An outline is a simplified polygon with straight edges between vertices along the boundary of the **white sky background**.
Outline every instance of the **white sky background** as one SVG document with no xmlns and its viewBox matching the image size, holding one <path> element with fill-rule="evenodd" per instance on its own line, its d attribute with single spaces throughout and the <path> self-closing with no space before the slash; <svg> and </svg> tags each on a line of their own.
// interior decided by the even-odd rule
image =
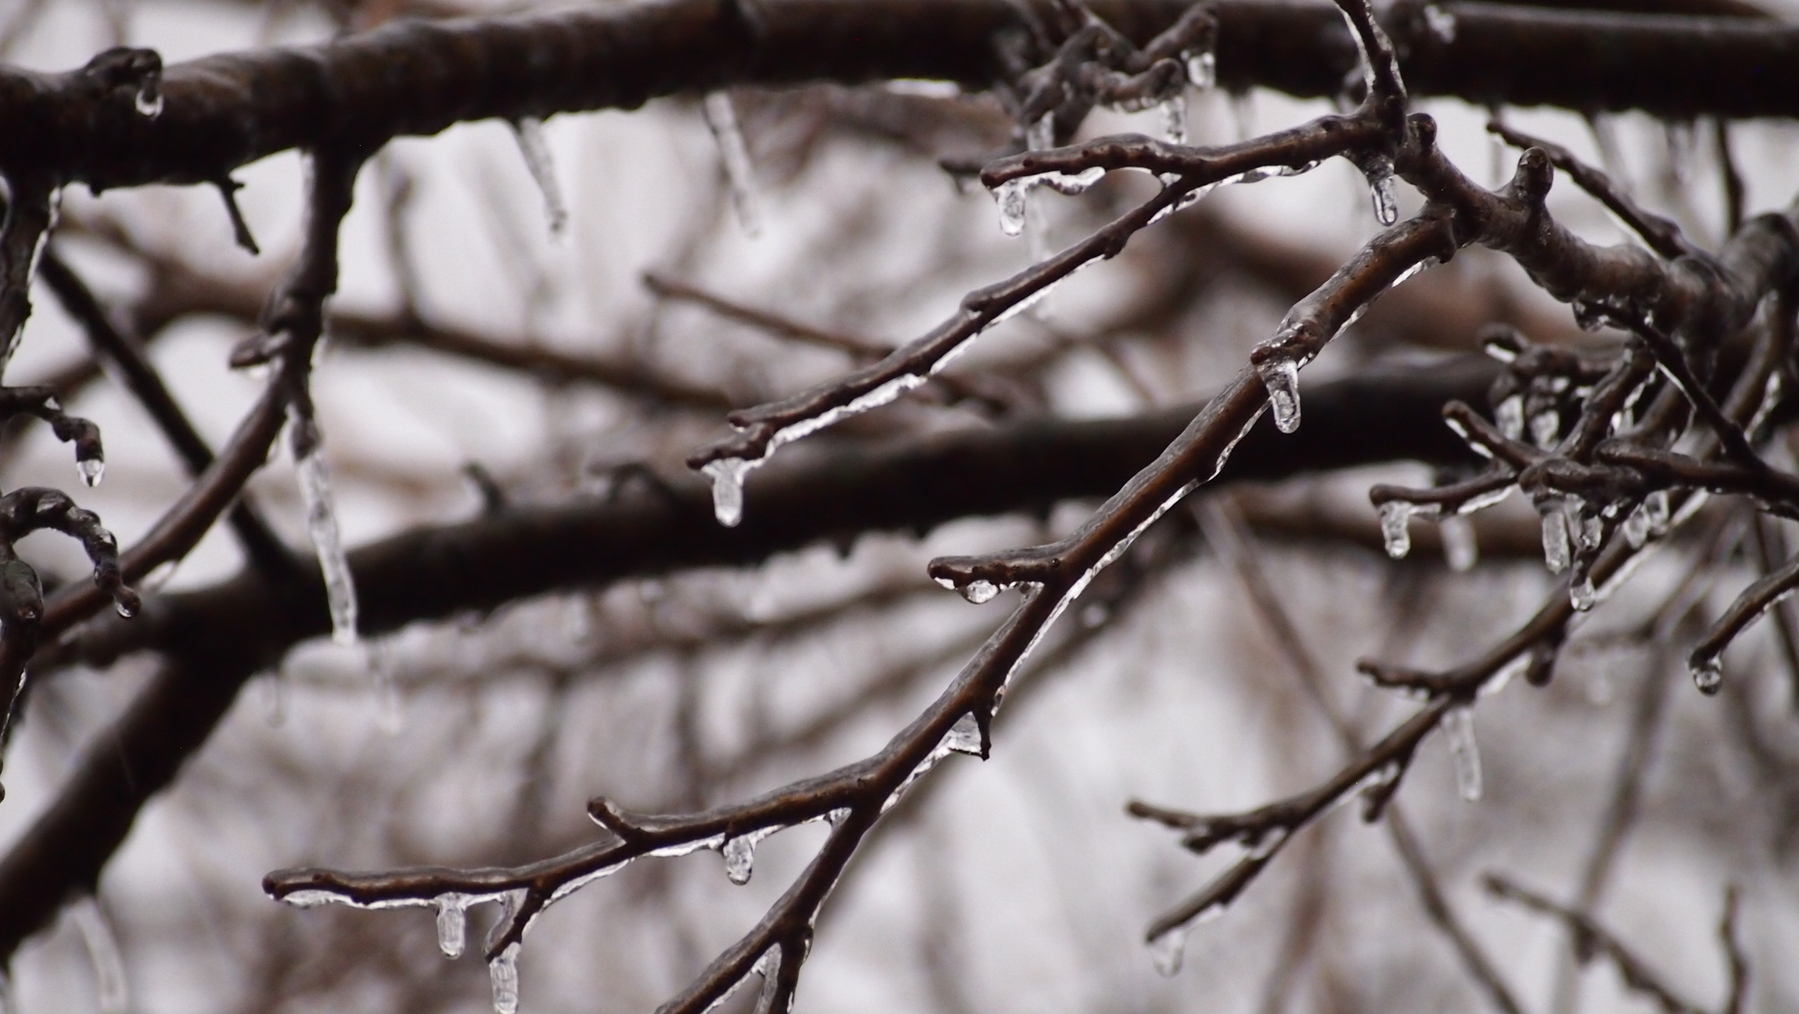
<svg viewBox="0 0 1799 1014">
<path fill-rule="evenodd" d="M 101 902 L 123 946 L 133 1012 L 488 1010 L 486 974 L 472 954 L 448 964 L 431 943 L 429 914 L 289 910 L 264 898 L 259 878 L 277 866 L 513 863 L 580 841 L 590 794 L 653 810 L 735 799 L 864 755 L 906 722 L 960 664 L 953 643 L 984 633 L 1007 609 L 925 592 L 794 640 L 620 658 L 631 644 L 716 616 L 778 616 L 881 585 L 920 584 L 929 557 L 1029 544 L 1074 527 L 1085 510 L 1065 505 L 1048 520 L 961 521 L 924 538 L 864 537 L 847 557 L 819 547 L 750 573 L 692 575 L 526 604 L 488 619 L 404 632 L 381 646 L 398 680 L 400 730 L 386 733 L 363 651 L 308 645 L 254 686 L 174 790 L 149 807 L 102 882 Z M 1206 811 L 1246 809 L 1321 781 L 1339 758 L 1230 574 L 1207 558 L 1158 577 L 1155 593 L 1002 718 L 992 760 L 950 759 L 922 811 L 875 839 L 828 909 L 801 984 L 800 1010 L 1106 1012 L 1255 1011 L 1310 868 L 1331 896 L 1308 977 L 1334 983 L 1349 1009 L 1483 1010 L 1413 899 L 1383 832 L 1340 812 L 1298 844 L 1222 919 L 1198 928 L 1178 978 L 1153 973 L 1141 930 L 1231 857 L 1192 858 L 1166 833 L 1122 816 L 1129 797 Z M 686 308 L 656 314 L 638 276 L 653 268 L 796 318 L 897 344 L 950 313 L 962 293 L 1025 265 L 1027 242 L 1001 236 L 988 195 L 958 192 L 929 162 L 893 146 L 838 137 L 796 176 L 761 188 L 763 236 L 750 240 L 731 222 L 714 145 L 691 98 L 552 120 L 545 126 L 571 222 L 555 240 L 510 130 L 492 121 L 393 144 L 384 158 L 419 186 L 410 226 L 428 319 L 570 351 L 643 355 L 674 373 L 743 393 L 783 394 L 843 369 L 842 357 L 789 348 Z M 526 502 L 593 495 L 604 467 L 641 459 L 669 469 L 716 429 L 715 419 L 647 420 L 622 400 L 409 350 L 328 352 L 313 382 L 350 545 L 478 511 L 460 468 L 479 461 Z M 1453 901 L 1532 1010 L 1547 1010 L 1564 941 L 1546 922 L 1485 899 L 1476 878 L 1492 868 L 1565 898 L 1598 819 L 1633 698 L 1654 670 L 1641 652 L 1572 649 L 1551 689 L 1511 686 L 1478 709 L 1488 792 L 1478 805 L 1459 802 L 1440 738 L 1428 741 L 1400 794 Z M 1741 882 L 1760 1010 L 1788 1008 L 1799 989 L 1781 960 L 1799 938 L 1791 865 L 1771 844 L 1769 788 L 1746 773 L 1725 708 L 1677 678 L 1643 813 L 1601 914 L 1686 994 L 1712 1004 L 1724 981 L 1713 930 L 1726 879 Z M 751 884 L 731 887 L 713 855 L 644 862 L 558 906 L 538 922 L 521 958 L 525 1012 L 651 1010 L 747 928 L 797 873 L 822 835 L 805 827 L 764 842 Z M 1268 548 L 1265 561 L 1335 689 L 1368 730 L 1385 730 L 1407 707 L 1363 689 L 1352 662 L 1398 645 L 1410 663 L 1447 663 L 1506 631 L 1549 587 L 1541 568 L 1508 564 L 1466 577 L 1435 572 L 1417 639 L 1395 635 L 1395 569 L 1361 549 Z M 242 254 L 210 188 L 67 195 L 71 215 L 113 214 L 143 242 L 228 278 L 267 279 L 290 258 L 298 232 L 300 165 L 291 153 L 240 170 L 240 203 L 265 253 Z M 1145 380 L 1094 353 L 1068 356 L 1047 383 L 1057 413 L 1111 416 L 1196 397 L 1222 383 L 1282 312 L 1251 294 L 1188 321 L 1179 358 Z M 4 470 L 4 484 L 62 486 L 130 543 L 184 484 L 146 416 L 105 383 L 70 405 L 105 429 L 108 475 L 99 490 L 78 489 L 68 450 L 39 432 Z M 0 843 L 12 840 L 49 801 L 83 743 L 131 697 L 144 669 L 130 660 L 111 672 L 67 675 L 36 701 L 7 760 Z M 1224 189 L 1207 200 L 1271 236 L 1345 255 L 1376 229 L 1363 183 L 1340 159 L 1304 177 Z M 683 800 L 683 735 L 717 762 L 752 744 L 758 725 L 789 726 L 898 664 L 943 654 L 926 677 L 813 749 L 719 774 Z M 129 42 L 157 47 L 167 60 L 329 33 L 307 12 L 271 23 L 248 5 L 146 1 L 134 8 Z M 259 386 L 224 365 L 241 323 L 194 319 L 157 341 L 154 356 L 204 434 L 221 444 Z M 1624 175 L 1639 196 L 1715 243 L 1721 193 L 1709 153 L 1696 153 L 1684 191 L 1673 184 L 1661 125 L 1618 116 Z M 15 959 L 16 1006 L 26 1014 L 97 1009 L 93 966 L 67 919 Z M 383 312 L 397 299 L 382 233 L 380 167 L 370 166 L 345 229 L 339 305 Z M 68 69 L 112 42 L 98 5 L 56 3 L 10 57 L 32 68 Z M 1323 107 L 1259 92 L 1190 97 L 1195 138 L 1218 142 L 1299 122 Z M 1753 213 L 1784 205 L 1799 131 L 1757 123 L 1734 135 Z M 80 355 L 80 338 L 43 291 L 10 380 L 31 380 Z M 1074 331 L 1131 295 L 1128 263 L 1097 267 L 1057 294 L 1050 320 Z M 1493 183 L 1484 111 L 1433 100 L 1444 150 L 1472 176 Z M 251 486 L 259 506 L 295 545 L 305 538 L 291 464 L 282 452 Z M 1630 626 L 1678 571 L 1664 558 L 1575 638 Z M 139 270 L 87 244 L 66 251 L 103 294 L 125 297 L 146 283 Z M 1598 158 L 1586 124 L 1560 111 L 1510 111 L 1508 122 Z M 167 586 L 203 586 L 236 570 L 231 540 L 214 532 Z M 1603 212 L 1559 180 L 1550 208 L 1595 242 L 1623 238 Z M 1757 632 L 1730 656 L 1784 706 L 1767 640 Z M 1599 970 L 1586 975 L 1583 1012 L 1648 1010 Z M 969 363 L 1015 357 L 1042 337 L 1025 321 L 992 334 Z M 541 824 L 514 834 L 532 751 L 544 753 Z M 908 411 L 878 429 L 980 426 L 967 410 Z M 26 554 L 67 578 L 81 574 L 79 553 L 40 535 Z M 1039 190 L 1063 243 L 1094 214 Z M 1311 484 L 1369 513 L 1359 491 L 1393 470 Z M 1085 133 L 1153 129 L 1153 117 L 1098 113 Z M 1471 252 L 1453 268 L 1522 278 L 1515 268 Z M 1355 364 L 1333 349 L 1307 375 L 1339 374 Z"/>
</svg>

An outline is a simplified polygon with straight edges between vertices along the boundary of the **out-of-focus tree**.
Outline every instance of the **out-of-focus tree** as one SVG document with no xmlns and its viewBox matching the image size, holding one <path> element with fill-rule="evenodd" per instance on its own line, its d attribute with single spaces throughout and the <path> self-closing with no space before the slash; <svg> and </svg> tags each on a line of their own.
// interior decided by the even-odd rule
<svg viewBox="0 0 1799 1014">
<path fill-rule="evenodd" d="M 0 942 L 6 1011 L 475 1010 L 813 1009 L 972 1010 L 1779 1010 L 1793 1006 L 1791 851 L 1799 814 L 1799 646 L 1781 600 L 1799 581 L 1786 522 L 1799 516 L 1792 432 L 1799 247 L 1787 169 L 1799 143 L 1799 26 L 1735 0 L 1537 6 L 1153 0 L 651 0 L 539 8 L 391 0 L 11 3 L 0 10 L 0 322 L 10 426 L 0 437 Z"/>
</svg>

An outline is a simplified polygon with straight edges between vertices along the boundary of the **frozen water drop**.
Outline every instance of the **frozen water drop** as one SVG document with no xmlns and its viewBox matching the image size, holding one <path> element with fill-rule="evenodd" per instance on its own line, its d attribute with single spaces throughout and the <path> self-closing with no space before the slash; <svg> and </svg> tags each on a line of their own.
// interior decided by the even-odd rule
<svg viewBox="0 0 1799 1014">
<path fill-rule="evenodd" d="M 1178 973 L 1182 965 L 1186 940 L 1189 931 L 1187 926 L 1179 926 L 1169 930 L 1149 942 L 1151 957 L 1157 973 L 1165 977 L 1172 977 Z"/>
<path fill-rule="evenodd" d="M 759 200 L 754 179 L 753 166 L 728 92 L 718 91 L 707 94 L 702 107 L 703 115 L 718 147 L 730 190 L 733 205 L 741 226 L 747 235 L 755 237 L 760 234 Z"/>
<path fill-rule="evenodd" d="M 357 642 L 357 601 L 353 578 L 341 540 L 327 468 L 320 449 L 316 446 L 296 463 L 306 513 L 308 530 L 316 552 L 324 581 L 332 628 L 332 640 L 341 645 L 352 646 Z"/>
<path fill-rule="evenodd" d="M 127 619 L 133 618 L 136 614 L 137 610 L 129 601 L 119 599 L 115 599 L 114 606 L 116 613 L 121 617 Z"/>
<path fill-rule="evenodd" d="M 1532 440 L 1537 447 L 1543 449 L 1553 448 L 1558 438 L 1561 424 L 1559 413 L 1553 410 L 1546 410 L 1533 415 L 1530 420 L 1530 428 Z"/>
<path fill-rule="evenodd" d="M 436 927 L 438 943 L 441 951 L 448 958 L 455 959 L 463 953 L 466 939 L 466 910 L 469 900 L 466 896 L 451 893 L 439 896 L 436 900 Z"/>
<path fill-rule="evenodd" d="M 1399 215 L 1395 186 L 1391 175 L 1382 175 L 1373 179 L 1370 184 L 1371 198 L 1376 218 L 1382 226 L 1391 226 L 1397 223 Z"/>
<path fill-rule="evenodd" d="M 1024 228 L 1027 205 L 1027 179 L 1020 178 L 1003 182 L 993 191 L 998 207 L 1000 229 L 1006 236 L 1019 236 Z"/>
<path fill-rule="evenodd" d="M 1211 50 L 1188 50 L 1182 54 L 1189 85 L 1202 90 L 1213 88 L 1216 82 L 1216 56 Z"/>
<path fill-rule="evenodd" d="M 138 90 L 134 97 L 134 103 L 137 113 L 153 120 L 161 114 L 164 104 L 163 98 L 158 85 L 147 85 Z"/>
<path fill-rule="evenodd" d="M 541 192 L 551 234 L 559 235 L 565 230 L 568 213 L 556 175 L 552 155 L 540 120 L 535 117 L 523 117 L 511 122 L 513 131 L 529 172 Z"/>
<path fill-rule="evenodd" d="M 973 713 L 966 713 L 959 717 L 945 737 L 943 744 L 949 751 L 976 756 L 983 755 L 983 736 L 978 722 Z"/>
<path fill-rule="evenodd" d="M 498 1014 L 516 1014 L 519 1001 L 519 987 L 517 961 L 520 945 L 515 943 L 506 947 L 489 961 L 489 968 L 494 1010 Z"/>
<path fill-rule="evenodd" d="M 1158 108 L 1162 122 L 1163 135 L 1171 144 L 1185 144 L 1187 139 L 1187 109 L 1185 96 L 1178 94 L 1158 104 Z"/>
<path fill-rule="evenodd" d="M 1423 11 L 1427 26 L 1434 37 L 1440 42 L 1446 45 L 1454 42 L 1456 34 L 1456 20 L 1454 15 L 1433 4 L 1425 7 Z"/>
<path fill-rule="evenodd" d="M 850 808 L 846 807 L 841 807 L 830 811 L 826 813 L 825 818 L 827 824 L 834 828 L 844 820 L 850 816 L 851 812 Z"/>
<path fill-rule="evenodd" d="M 1649 535 L 1659 537 L 1669 529 L 1671 516 L 1669 496 L 1666 490 L 1658 490 L 1648 494 L 1645 498 L 1642 506 L 1649 528 Z"/>
<path fill-rule="evenodd" d="M 1522 437 L 1524 430 L 1524 409 L 1522 395 L 1512 395 L 1502 400 L 1496 410 L 1496 421 L 1500 430 L 1508 439 L 1517 440 Z"/>
<path fill-rule="evenodd" d="M 79 459 L 76 464 L 80 475 L 85 485 L 89 487 L 95 487 L 99 485 L 103 478 L 105 463 L 103 459 L 96 457 L 95 458 Z"/>
<path fill-rule="evenodd" d="M 1716 656 L 1697 658 L 1690 661 L 1689 668 L 1695 687 L 1703 694 L 1709 696 L 1717 694 L 1722 685 L 1722 670 L 1721 659 Z"/>
<path fill-rule="evenodd" d="M 1603 522 L 1597 514 L 1588 513 L 1572 507 L 1569 519 L 1569 529 L 1575 533 L 1578 545 L 1584 550 L 1597 550 L 1601 546 L 1603 539 Z"/>
<path fill-rule="evenodd" d="M 1276 426 L 1283 433 L 1293 433 L 1299 428 L 1301 419 L 1300 397 L 1297 384 L 1299 364 L 1289 356 L 1271 356 L 1257 365 L 1257 370 L 1266 388 Z"/>
<path fill-rule="evenodd" d="M 1055 147 L 1055 113 L 1052 111 L 1045 114 L 1028 127 L 1026 139 L 1027 150 L 1040 151 Z"/>
<path fill-rule="evenodd" d="M 1590 575 L 1583 575 L 1579 581 L 1573 582 L 1570 586 L 1570 603 L 1575 610 L 1582 612 L 1590 611 L 1598 602 L 1598 592 Z"/>
<path fill-rule="evenodd" d="M 716 520 L 724 527 L 734 527 L 741 521 L 743 506 L 743 479 L 752 466 L 751 462 L 737 458 L 721 458 L 705 464 L 701 470 L 710 479 Z"/>
<path fill-rule="evenodd" d="M 965 599 L 971 603 L 979 605 L 991 600 L 998 594 L 999 588 L 994 583 L 984 580 L 973 580 L 960 587 L 959 591 Z"/>
<path fill-rule="evenodd" d="M 1563 514 L 1559 509 L 1551 508 L 1542 514 L 1542 541 L 1546 566 L 1551 573 L 1560 573 L 1567 568 L 1570 562 L 1570 548 L 1569 535 Z"/>
<path fill-rule="evenodd" d="M 742 835 L 728 839 L 723 843 L 722 850 L 728 879 L 735 885 L 746 885 L 752 876 L 756 838 L 751 835 Z"/>
<path fill-rule="evenodd" d="M 1462 573 L 1471 570 L 1478 561 L 1478 543 L 1473 523 L 1469 518 L 1458 515 L 1442 519 L 1439 528 L 1446 562 L 1452 571 Z"/>
<path fill-rule="evenodd" d="M 1475 802 L 1482 798 L 1483 780 L 1478 744 L 1475 736 L 1472 707 L 1463 706 L 1452 709 L 1444 715 L 1445 728 L 1458 792 L 1464 801 Z"/>
<path fill-rule="evenodd" d="M 1406 501 L 1392 500 L 1381 504 L 1379 508 L 1380 524 L 1385 552 L 1393 559 L 1403 559 L 1409 552 L 1411 544 L 1408 525 L 1414 506 Z"/>
<path fill-rule="evenodd" d="M 1628 543 L 1633 549 L 1640 548 L 1647 542 L 1650 528 L 1648 514 L 1643 505 L 1639 505 L 1627 516 L 1622 528 Z"/>
</svg>

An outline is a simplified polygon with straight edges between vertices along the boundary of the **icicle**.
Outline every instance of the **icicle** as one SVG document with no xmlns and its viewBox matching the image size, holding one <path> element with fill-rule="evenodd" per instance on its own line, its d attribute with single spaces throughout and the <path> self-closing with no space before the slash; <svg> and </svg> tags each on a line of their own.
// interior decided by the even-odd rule
<svg viewBox="0 0 1799 1014">
<path fill-rule="evenodd" d="M 447 893 L 436 898 L 436 928 L 439 947 L 445 957 L 455 959 L 463 953 L 466 939 L 466 910 L 471 900 L 466 895 Z"/>
<path fill-rule="evenodd" d="M 1539 449 L 1552 449 L 1556 443 L 1559 435 L 1561 421 L 1559 413 L 1553 409 L 1536 413 L 1530 420 L 1530 429 L 1533 442 Z"/>
<path fill-rule="evenodd" d="M 1560 573 L 1568 567 L 1570 562 L 1570 548 L 1569 535 L 1564 516 L 1558 506 L 1553 505 L 1542 512 L 1542 540 L 1545 563 L 1551 573 Z"/>
<path fill-rule="evenodd" d="M 1269 400 L 1276 426 L 1283 433 L 1293 433 L 1299 428 L 1301 419 L 1300 398 L 1297 383 L 1299 363 L 1289 356 L 1272 356 L 1257 365 L 1257 370 L 1268 392 Z"/>
<path fill-rule="evenodd" d="M 1630 186 L 1613 118 L 1594 114 L 1587 114 L 1585 118 L 1600 157 L 1601 166 L 1617 188 L 1628 192 Z"/>
<path fill-rule="evenodd" d="M 743 504 L 743 478 L 755 464 L 740 458 L 722 458 L 705 464 L 701 469 L 711 482 L 716 520 L 724 527 L 735 527 L 741 520 Z"/>
<path fill-rule="evenodd" d="M 1650 493 L 1645 497 L 1642 507 L 1652 537 L 1658 537 L 1666 533 L 1670 526 L 1670 511 L 1669 496 L 1666 490 L 1658 490 Z"/>
<path fill-rule="evenodd" d="M 1583 575 L 1579 581 L 1573 582 L 1570 586 L 1570 604 L 1576 611 L 1585 612 L 1589 611 L 1597 604 L 1599 596 L 1598 591 L 1590 575 Z"/>
<path fill-rule="evenodd" d="M 703 116 L 717 143 L 731 192 L 732 201 L 741 226 L 747 235 L 755 237 L 760 234 L 759 200 L 754 180 L 753 167 L 740 129 L 729 93 L 717 90 L 707 95 L 702 106 Z"/>
<path fill-rule="evenodd" d="M 943 740 L 943 745 L 948 751 L 976 756 L 983 755 L 983 738 L 979 724 L 973 713 L 966 713 L 959 717 Z"/>
<path fill-rule="evenodd" d="M 1253 103 L 1252 93 L 1246 90 L 1242 92 L 1232 92 L 1231 97 L 1231 106 L 1238 142 L 1247 141 L 1255 136 L 1255 111 Z"/>
<path fill-rule="evenodd" d="M 1397 224 L 1399 214 L 1394 182 L 1392 159 L 1377 157 L 1369 160 L 1362 169 L 1369 185 L 1374 212 L 1379 223 L 1385 227 Z"/>
<path fill-rule="evenodd" d="M 1433 36 L 1444 45 L 1452 44 L 1456 36 L 1456 20 L 1454 15 L 1431 3 L 1424 8 L 1423 13 L 1428 28 Z"/>
<path fill-rule="evenodd" d="M 1216 86 L 1216 58 L 1214 52 L 1207 50 L 1189 50 L 1181 53 L 1188 81 L 1191 86 L 1200 90 L 1207 90 Z"/>
<path fill-rule="evenodd" d="M 1496 421 L 1502 434 L 1512 440 L 1520 440 L 1524 431 L 1524 415 L 1523 398 L 1519 395 L 1512 395 L 1502 400 L 1496 410 Z"/>
<path fill-rule="evenodd" d="M 1721 659 L 1716 656 L 1692 659 L 1689 663 L 1689 669 L 1695 686 L 1703 694 L 1709 696 L 1719 693 L 1722 682 L 1722 670 Z"/>
<path fill-rule="evenodd" d="M 997 595 L 999 590 L 998 586 L 991 582 L 983 580 L 976 580 L 963 585 L 959 590 L 963 597 L 971 603 L 979 605 L 991 600 Z"/>
<path fill-rule="evenodd" d="M 1667 151 L 1669 174 L 1677 185 L 1683 187 L 1690 183 L 1697 144 L 1696 123 L 1692 120 L 1678 121 L 1664 121 L 1664 138 Z"/>
<path fill-rule="evenodd" d="M 775 1014 L 774 1006 L 779 987 L 778 979 L 781 960 L 781 951 L 778 945 L 765 951 L 752 968 L 752 972 L 761 978 L 762 983 L 757 1002 L 751 1014 Z"/>
<path fill-rule="evenodd" d="M 727 876 L 731 883 L 741 886 L 748 883 L 753 872 L 754 852 L 758 836 L 753 833 L 727 838 L 722 846 L 722 850 Z"/>
<path fill-rule="evenodd" d="M 1623 525 L 1624 534 L 1630 546 L 1634 549 L 1640 548 L 1647 542 L 1650 528 L 1648 514 L 1644 505 L 1639 504 L 1627 517 Z"/>
<path fill-rule="evenodd" d="M 364 660 L 371 682 L 371 690 L 375 699 L 377 726 L 385 735 L 397 735 L 403 727 L 403 715 L 395 675 L 394 649 L 390 640 L 374 640 L 364 642 Z"/>
<path fill-rule="evenodd" d="M 1026 137 L 1027 150 L 1040 151 L 1055 147 L 1055 115 L 1052 111 L 1045 114 L 1029 126 Z"/>
<path fill-rule="evenodd" d="M 128 1002 L 128 986 L 123 958 L 111 926 L 92 895 L 85 895 L 70 905 L 70 914 L 93 963 L 99 1014 L 125 1014 Z"/>
<path fill-rule="evenodd" d="M 519 1001 L 519 988 L 517 962 L 520 945 L 514 942 L 489 961 L 489 968 L 495 1014 L 516 1014 Z"/>
<path fill-rule="evenodd" d="M 335 513 L 328 472 L 320 446 L 316 444 L 296 464 L 301 490 L 307 513 L 308 530 L 320 563 L 332 624 L 332 639 L 340 645 L 351 646 L 357 642 L 357 602 L 353 579 L 341 541 Z"/>
<path fill-rule="evenodd" d="M 1411 545 L 1408 527 L 1410 517 L 1414 510 L 1414 505 L 1406 501 L 1392 500 L 1379 505 L 1380 524 L 1385 551 L 1392 559 L 1402 559 L 1408 554 Z"/>
<path fill-rule="evenodd" d="M 1481 762 L 1474 728 L 1472 707 L 1462 706 L 1451 709 L 1444 716 L 1445 729 L 1459 795 L 1467 802 L 1476 802 L 1481 798 L 1483 789 Z"/>
<path fill-rule="evenodd" d="M 565 230 L 568 214 L 555 172 L 552 155 L 544 133 L 542 121 L 535 117 L 522 117 L 511 122 L 514 134 L 530 174 L 541 192 L 551 234 L 560 236 Z"/>
<path fill-rule="evenodd" d="M 1478 561 L 1478 542 L 1472 521 L 1464 516 L 1456 515 L 1442 519 L 1439 528 L 1446 562 L 1452 571 L 1463 573 L 1472 569 Z"/>
<path fill-rule="evenodd" d="M 1578 505 L 1571 508 L 1569 529 L 1575 535 L 1578 546 L 1583 550 L 1591 551 L 1599 549 L 1603 540 L 1603 522 L 1598 515 L 1583 511 Z"/>
<path fill-rule="evenodd" d="M 1167 931 L 1148 942 L 1151 956 L 1156 972 L 1165 977 L 1172 977 L 1178 973 L 1183 961 L 1185 944 L 1190 929 L 1188 925 L 1182 924 Z"/>
<path fill-rule="evenodd" d="M 1185 144 L 1187 140 L 1187 109 L 1185 95 L 1178 94 L 1158 104 L 1158 108 L 1162 122 L 1163 135 L 1171 144 Z"/>
<path fill-rule="evenodd" d="M 97 487 L 102 481 L 105 466 L 104 459 L 97 457 L 84 459 L 78 459 L 76 463 L 78 471 L 83 482 L 88 487 Z"/>
<path fill-rule="evenodd" d="M 993 192 L 998 206 L 1000 229 L 1006 236 L 1019 236 L 1024 228 L 1027 204 L 1027 184 L 1024 178 L 1003 181 Z"/>
</svg>

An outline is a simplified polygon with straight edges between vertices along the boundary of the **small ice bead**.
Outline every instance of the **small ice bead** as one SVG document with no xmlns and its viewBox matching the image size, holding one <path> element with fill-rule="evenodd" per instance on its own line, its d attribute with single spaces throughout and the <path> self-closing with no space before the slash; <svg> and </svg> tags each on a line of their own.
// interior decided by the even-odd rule
<svg viewBox="0 0 1799 1014">
<path fill-rule="evenodd" d="M 1184 954 L 1184 949 L 1189 927 L 1181 926 L 1167 931 L 1149 942 L 1149 948 L 1156 972 L 1164 977 L 1172 977 L 1178 973 L 1182 965 Z"/>
<path fill-rule="evenodd" d="M 1021 178 L 1003 182 L 993 191 L 998 207 L 999 222 L 1001 230 L 1006 236 L 1019 236 L 1024 228 L 1027 205 L 1027 181 Z"/>
<path fill-rule="evenodd" d="M 1276 426 L 1282 433 L 1293 433 L 1299 428 L 1301 419 L 1300 397 L 1297 385 L 1298 363 L 1292 358 L 1285 356 L 1273 356 L 1257 365 L 1257 370 L 1266 388 Z"/>
<path fill-rule="evenodd" d="M 465 900 L 459 895 L 444 895 L 437 900 L 436 929 L 440 949 L 447 958 L 457 958 L 463 953 L 466 937 Z"/>
<path fill-rule="evenodd" d="M 999 589 L 994 583 L 984 580 L 973 580 L 960 587 L 959 591 L 965 599 L 971 603 L 979 605 L 989 601 L 998 594 Z"/>
<path fill-rule="evenodd" d="M 96 458 L 78 459 L 77 464 L 78 471 L 85 485 L 89 487 L 97 487 L 102 480 L 105 466 L 104 459 Z"/>
<path fill-rule="evenodd" d="M 519 945 L 514 942 L 489 961 L 489 968 L 495 1014 L 516 1014 L 519 1001 L 519 988 L 517 964 Z"/>
<path fill-rule="evenodd" d="M 1559 509 L 1551 508 L 1542 515 L 1542 540 L 1545 564 L 1551 573 L 1559 573 L 1566 569 L 1570 562 L 1570 547 L 1568 531 L 1563 514 Z"/>
<path fill-rule="evenodd" d="M 1452 516 L 1442 520 L 1439 527 L 1446 562 L 1452 571 L 1462 573 L 1471 570 L 1478 561 L 1478 544 L 1472 520 L 1461 516 Z"/>
<path fill-rule="evenodd" d="M 1198 89 L 1210 89 L 1216 85 L 1216 56 L 1211 50 L 1189 50 L 1182 55 L 1189 84 Z"/>
<path fill-rule="evenodd" d="M 1394 180 L 1391 175 L 1382 175 L 1371 180 L 1370 187 L 1372 203 L 1376 217 L 1382 226 L 1391 226 L 1397 223 L 1399 215 Z"/>
<path fill-rule="evenodd" d="M 740 886 L 749 883 L 753 870 L 755 842 L 751 836 L 744 835 L 727 839 L 722 847 L 727 876 L 731 883 Z"/>
<path fill-rule="evenodd" d="M 1598 597 L 1595 585 L 1590 574 L 1571 584 L 1570 589 L 1570 604 L 1576 611 L 1583 612 L 1589 611 L 1596 605 Z"/>
<path fill-rule="evenodd" d="M 701 470 L 710 479 L 716 520 L 724 527 L 734 527 L 741 521 L 743 505 L 743 479 L 749 468 L 749 462 L 736 458 L 723 458 L 706 463 Z"/>
<path fill-rule="evenodd" d="M 1410 541 L 1408 524 L 1413 505 L 1403 501 L 1393 500 L 1381 504 L 1379 508 L 1380 522 L 1385 552 L 1393 559 L 1402 559 L 1409 553 Z"/>
<path fill-rule="evenodd" d="M 134 105 L 139 114 L 151 119 L 155 119 L 161 114 L 164 104 L 163 97 L 159 88 L 141 88 L 134 97 Z"/>
<path fill-rule="evenodd" d="M 1464 801 L 1475 802 L 1482 798 L 1483 782 L 1480 756 L 1474 729 L 1472 709 L 1464 706 L 1452 709 L 1445 716 L 1445 726 L 1458 793 Z"/>
<path fill-rule="evenodd" d="M 1709 696 L 1717 694 L 1722 685 L 1722 670 L 1721 659 L 1716 656 L 1692 659 L 1689 663 L 1690 672 L 1696 688 L 1703 694 Z"/>
</svg>

